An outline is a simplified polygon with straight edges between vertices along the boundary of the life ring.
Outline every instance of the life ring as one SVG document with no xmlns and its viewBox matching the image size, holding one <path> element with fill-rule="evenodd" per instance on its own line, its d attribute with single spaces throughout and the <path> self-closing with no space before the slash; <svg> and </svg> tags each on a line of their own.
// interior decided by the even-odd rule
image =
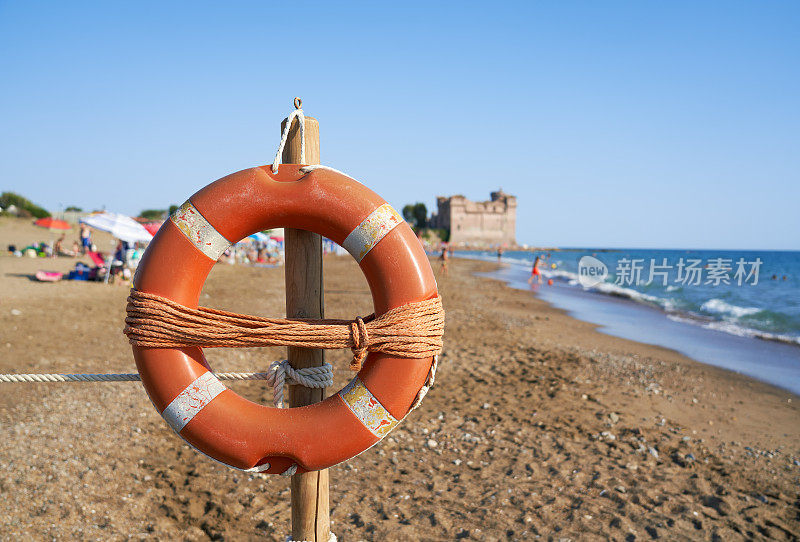
<svg viewBox="0 0 800 542">
<path fill-rule="evenodd" d="M 244 170 L 215 181 L 192 196 L 159 230 L 139 263 L 133 287 L 196 309 L 203 284 L 216 261 L 230 245 L 256 232 L 277 227 L 299 228 L 322 234 L 346 248 L 358 262 L 370 286 L 376 316 L 408 303 L 432 299 L 438 295 L 435 279 L 423 248 L 411 229 L 381 197 L 348 176 L 327 168 L 284 164 L 274 174 L 268 165 Z M 433 358 L 416 359 L 402 358 L 371 352 L 357 376 L 338 393 L 310 406 L 287 409 L 272 408 L 249 401 L 224 386 L 211 372 L 201 347 L 151 348 L 133 346 L 133 352 L 144 387 L 155 406 L 171 427 L 195 448 L 214 459 L 238 469 L 271 473 L 302 472 L 330 467 L 359 454 L 382 439 L 405 417 L 432 370 Z"/>
</svg>

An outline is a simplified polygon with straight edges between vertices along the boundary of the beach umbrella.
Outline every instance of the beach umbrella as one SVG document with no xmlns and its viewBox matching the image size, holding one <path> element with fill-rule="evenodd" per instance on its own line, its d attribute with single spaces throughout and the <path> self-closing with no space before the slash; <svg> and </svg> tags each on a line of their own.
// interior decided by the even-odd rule
<svg viewBox="0 0 800 542">
<path fill-rule="evenodd" d="M 153 235 L 143 226 L 132 218 L 128 216 L 117 213 L 109 212 L 102 212 L 86 216 L 79 221 L 99 230 L 108 232 L 113 236 L 119 239 L 130 243 L 137 242 L 148 242 L 152 240 Z"/>
<path fill-rule="evenodd" d="M 257 232 L 247 237 L 258 242 L 264 243 L 268 241 L 269 237 L 263 233 L 261 232 Z"/>
<path fill-rule="evenodd" d="M 34 223 L 37 226 L 53 230 L 67 230 L 71 229 L 71 225 L 67 222 L 63 220 L 57 219 L 51 217 L 47 217 L 36 220 Z"/>
<path fill-rule="evenodd" d="M 271 236 L 270 237 L 270 238 L 280 243 L 284 241 L 284 237 L 275 235 Z"/>
<path fill-rule="evenodd" d="M 143 227 L 152 235 L 154 236 L 161 227 L 165 221 L 153 221 L 155 222 L 142 223 Z"/>
</svg>

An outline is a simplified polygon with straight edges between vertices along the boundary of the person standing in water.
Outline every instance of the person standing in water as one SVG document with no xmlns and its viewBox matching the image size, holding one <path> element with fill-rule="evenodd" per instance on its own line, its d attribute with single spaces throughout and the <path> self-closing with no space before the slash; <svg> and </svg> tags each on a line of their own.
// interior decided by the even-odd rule
<svg viewBox="0 0 800 542">
<path fill-rule="evenodd" d="M 541 260 L 541 257 L 537 255 L 535 259 L 533 264 L 530 278 L 528 279 L 528 283 L 531 284 L 536 276 L 538 284 L 542 284 L 542 277 L 541 272 L 539 268 Z"/>
<path fill-rule="evenodd" d="M 498 247 L 497 253 L 497 257 L 498 261 L 500 261 L 502 257 L 503 253 L 503 249 L 502 247 Z"/>
</svg>

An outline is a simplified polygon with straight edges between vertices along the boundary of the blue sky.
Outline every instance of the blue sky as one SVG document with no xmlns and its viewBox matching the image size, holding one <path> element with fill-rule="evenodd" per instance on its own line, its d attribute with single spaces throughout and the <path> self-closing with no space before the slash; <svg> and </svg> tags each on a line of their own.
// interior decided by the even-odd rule
<svg viewBox="0 0 800 542">
<path fill-rule="evenodd" d="M 498 187 L 519 196 L 518 240 L 536 245 L 800 249 L 800 4 L 789 2 L 702 2 L 396 3 L 389 8 L 370 3 L 80 3 L 0 2 L 0 190 L 15 190 L 51 209 L 72 205 L 131 213 L 181 202 L 202 186 L 230 172 L 272 161 L 281 120 L 289 111 L 293 96 L 302 96 L 306 112 L 320 119 L 323 163 L 352 174 L 398 207 L 419 200 L 433 207 L 436 196 L 457 193 L 481 200 Z"/>
</svg>

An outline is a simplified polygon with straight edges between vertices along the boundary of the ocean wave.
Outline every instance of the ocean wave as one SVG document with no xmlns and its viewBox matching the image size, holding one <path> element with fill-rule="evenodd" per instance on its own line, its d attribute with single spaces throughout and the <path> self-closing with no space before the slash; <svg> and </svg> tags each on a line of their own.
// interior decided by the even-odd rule
<svg viewBox="0 0 800 542">
<path fill-rule="evenodd" d="M 793 345 L 800 345 L 800 337 L 775 333 L 771 333 L 744 326 L 728 321 L 701 319 L 684 314 L 673 313 L 667 315 L 668 319 L 678 322 L 698 325 L 704 328 L 722 332 L 741 337 L 752 338 Z"/>
<path fill-rule="evenodd" d="M 542 275 L 547 278 L 551 278 L 563 280 L 571 286 L 579 285 L 586 291 L 592 291 L 607 295 L 629 299 L 641 303 L 657 307 L 667 311 L 674 310 L 676 306 L 675 301 L 670 298 L 663 298 L 638 291 L 632 288 L 622 287 L 612 282 L 602 282 L 592 286 L 586 286 L 580 285 L 579 275 L 573 272 L 558 269 L 554 270 L 550 269 L 542 269 Z"/>
<path fill-rule="evenodd" d="M 754 307 L 740 307 L 715 298 L 702 303 L 701 308 L 708 314 L 696 314 L 680 308 L 675 300 L 645 294 L 629 288 L 623 288 L 610 283 L 602 283 L 591 289 L 605 294 L 625 298 L 662 309 L 670 320 L 698 325 L 705 328 L 743 337 L 753 338 L 794 345 L 800 345 L 800 336 L 778 333 L 774 333 L 751 327 L 737 320 L 742 317 L 745 321 L 750 317 L 757 314 L 770 312 Z"/>
<path fill-rule="evenodd" d="M 700 309 L 709 313 L 736 318 L 741 318 L 745 316 L 753 315 L 759 313 L 762 309 L 755 307 L 742 307 L 728 303 L 721 299 L 713 298 L 701 304 Z"/>
</svg>

